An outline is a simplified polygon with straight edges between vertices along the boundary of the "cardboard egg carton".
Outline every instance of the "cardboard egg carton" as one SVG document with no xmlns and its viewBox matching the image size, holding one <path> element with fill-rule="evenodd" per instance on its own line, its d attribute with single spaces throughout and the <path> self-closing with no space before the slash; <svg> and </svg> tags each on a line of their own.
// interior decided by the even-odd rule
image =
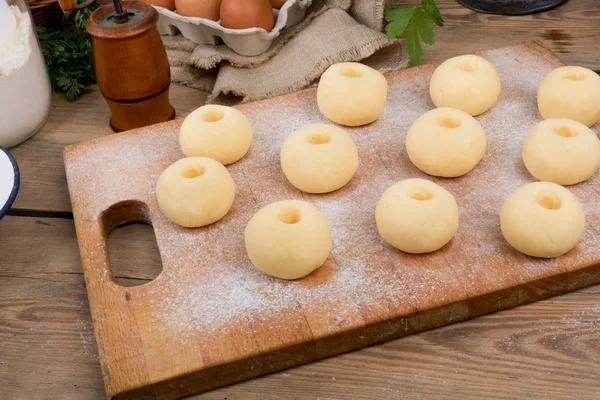
<svg viewBox="0 0 600 400">
<path fill-rule="evenodd" d="M 268 33 L 263 28 L 229 29 L 222 26 L 219 21 L 214 21 L 202 18 L 188 17 L 182 16 L 165 8 L 154 6 L 160 15 L 157 27 L 161 35 L 175 35 L 180 32 L 186 38 L 198 44 L 218 45 L 223 42 L 236 53 L 246 56 L 254 56 L 262 53 L 269 49 L 275 39 L 281 31 L 298 23 L 305 17 L 307 9 L 311 4 L 313 0 L 289 0 L 278 10 L 274 9 L 276 19 L 274 28 Z"/>
</svg>

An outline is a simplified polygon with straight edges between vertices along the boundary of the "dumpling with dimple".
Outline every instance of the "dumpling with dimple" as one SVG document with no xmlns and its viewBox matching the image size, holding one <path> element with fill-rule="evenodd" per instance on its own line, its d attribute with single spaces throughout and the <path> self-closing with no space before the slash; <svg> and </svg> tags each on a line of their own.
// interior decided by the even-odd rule
<svg viewBox="0 0 600 400">
<path fill-rule="evenodd" d="M 213 159 L 202 157 L 191 157 L 178 160 L 162 172 L 158 180 L 156 188 L 156 196 L 161 212 L 172 221 L 181 226 L 189 228 L 196 228 L 211 224 L 219 220 L 228 213 L 233 203 L 235 195 L 235 184 L 227 169 L 221 164 Z"/>
<path fill-rule="evenodd" d="M 586 68 L 574 66 L 565 66 L 557 68 L 545 76 L 539 88 L 537 98 L 539 111 L 544 119 L 555 118 L 566 118 L 580 122 L 589 127 L 600 121 L 600 76 L 593 71 Z"/>
<path fill-rule="evenodd" d="M 472 55 L 463 55 L 448 59 L 435 70 L 430 81 L 430 96 L 436 107 L 450 107 L 462 110 L 473 116 L 481 114 L 490 109 L 496 102 L 500 94 L 501 84 L 496 70 L 490 62 L 480 56 Z"/>
<path fill-rule="evenodd" d="M 309 193 L 325 193 L 334 191 L 343 187 L 351 180 L 358 168 L 359 158 L 356 146 L 352 138 L 342 129 L 334 125 L 320 124 L 312 124 L 304 127 L 294 132 L 287 137 L 281 149 L 281 167 L 286 177 L 296 188 Z"/>
<path fill-rule="evenodd" d="M 523 162 L 530 173 L 537 179 L 562 185 L 573 185 L 585 181 L 595 174 L 600 167 L 600 141 L 594 132 L 582 123 L 567 119 L 557 118 L 553 119 L 547 119 L 536 124 L 529 134 L 524 144 L 522 155 Z"/>
<path fill-rule="evenodd" d="M 459 223 L 459 215 L 457 203 L 453 195 L 442 187 L 428 180 L 415 178 L 401 181 L 389 187 L 381 197 L 376 207 L 376 223 L 380 234 L 387 243 L 407 253 L 420 254 L 436 251 L 448 243 L 454 236 L 458 229 Z"/>
<path fill-rule="evenodd" d="M 457 109 L 444 107 L 431 110 L 422 115 L 411 125 L 406 138 L 406 147 L 408 155 L 413 164 L 424 172 L 430 175 L 450 178 L 464 175 L 473 169 L 481 160 L 486 150 L 487 140 L 484 130 L 477 120 L 465 112 Z"/>
<path fill-rule="evenodd" d="M 278 278 L 291 280 L 302 278 L 322 266 L 326 261 L 330 253 L 332 242 L 330 226 L 324 214 L 316 207 L 308 202 L 297 200 L 284 200 L 267 205 L 258 211 L 250 220 L 245 230 L 245 244 L 248 256 L 255 267 L 265 273 Z"/>
<path fill-rule="evenodd" d="M 231 107 L 215 105 L 206 105 L 197 109 L 186 117 L 180 129 L 179 139 L 181 148 L 186 157 L 208 157 L 216 160 L 224 165 L 236 162 L 246 154 L 251 146 L 253 135 L 251 123 L 241 112 Z"/>
<path fill-rule="evenodd" d="M 359 63 L 337 63 L 328 68 L 321 78 L 317 90 L 317 102 L 319 109 L 324 116 L 335 123 L 347 126 L 359 126 L 375 122 L 382 114 L 386 104 L 388 85 L 386 78 L 377 70 Z"/>
<path fill-rule="evenodd" d="M 583 208 L 576 196 L 567 189 L 559 185 L 548 182 L 536 182 L 525 185 L 513 192 L 503 204 L 500 214 L 501 231 L 507 242 L 517 250 L 530 256 L 544 258 L 557 257 L 566 253 L 575 247 L 585 232 L 585 216 Z"/>
</svg>

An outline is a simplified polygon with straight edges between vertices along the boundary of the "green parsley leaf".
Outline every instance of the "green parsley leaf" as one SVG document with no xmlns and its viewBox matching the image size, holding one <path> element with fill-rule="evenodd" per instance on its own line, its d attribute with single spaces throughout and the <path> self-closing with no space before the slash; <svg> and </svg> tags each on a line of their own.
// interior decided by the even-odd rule
<svg viewBox="0 0 600 400">
<path fill-rule="evenodd" d="M 406 29 L 416 9 L 416 5 L 412 7 L 401 7 L 392 9 L 387 12 L 385 16 L 385 20 L 389 22 L 386 27 L 386 33 L 388 38 L 394 38 L 402 35 Z"/>
<path fill-rule="evenodd" d="M 388 23 L 386 27 L 386 34 L 388 38 L 395 38 L 401 36 L 408 28 L 407 41 L 407 49 L 413 64 L 418 65 L 423 52 L 421 45 L 421 39 L 427 44 L 431 45 L 435 42 L 434 35 L 434 23 L 443 27 L 443 20 L 434 0 L 421 0 L 424 11 L 419 8 L 419 1 L 417 0 L 415 6 L 411 7 L 406 6 L 391 9 L 386 12 L 385 18 Z M 397 2 L 397 0 L 392 1 Z"/>
<path fill-rule="evenodd" d="M 417 9 L 414 14 L 413 21 L 417 27 L 421 37 L 424 42 L 429 45 L 433 45 L 435 42 L 433 28 L 434 30 L 434 25 L 428 16 L 423 12 L 419 9 Z"/>
<path fill-rule="evenodd" d="M 445 26 L 444 25 L 444 21 L 437 6 L 436 5 L 434 0 L 422 0 L 422 4 L 424 9 L 427 14 L 435 24 L 441 27 Z"/>
<path fill-rule="evenodd" d="M 58 30 L 52 30 L 40 27 L 36 29 L 49 74 L 52 88 L 56 92 L 63 92 L 69 101 L 75 100 L 82 94 L 84 88 L 96 82 L 91 37 L 84 29 L 89 15 L 101 5 L 97 2 L 89 8 L 77 11 L 75 17 L 75 26 L 68 26 Z"/>
<path fill-rule="evenodd" d="M 411 60 L 414 65 L 418 65 L 420 61 L 421 56 L 423 55 L 423 51 L 420 42 L 419 34 L 418 33 L 417 26 L 413 21 L 408 28 L 407 43 L 407 47 Z"/>
</svg>

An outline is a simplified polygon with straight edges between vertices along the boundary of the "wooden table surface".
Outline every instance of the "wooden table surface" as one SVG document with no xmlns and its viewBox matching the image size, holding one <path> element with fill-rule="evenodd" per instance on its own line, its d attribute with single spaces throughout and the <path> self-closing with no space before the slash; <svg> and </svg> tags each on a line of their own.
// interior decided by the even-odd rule
<svg viewBox="0 0 600 400">
<path fill-rule="evenodd" d="M 378 345 L 199 395 L 198 399 L 328 398 L 332 399 L 493 398 L 594 399 L 600 391 L 600 285 L 576 292 Z M 22 173 L 21 190 L 12 210 L 0 223 L 0 399 L 103 399 L 104 392 L 64 173 L 62 151 L 66 145 L 109 134 L 108 109 L 96 88 L 70 104 L 55 94 L 49 120 L 44 129 L 29 141 L 11 150 L 18 162 Z M 509 17 L 476 14 L 449 0 L 437 0 L 447 25 L 436 31 L 437 45 L 425 48 L 424 62 L 539 38 L 567 63 L 600 70 L 600 3 L 596 0 L 571 0 L 556 10 L 531 16 Z M 109 238 L 110 257 L 120 284 L 141 284 L 154 277 L 160 269 L 160 260 L 151 228 L 143 225 L 131 225 L 116 230 Z M 207 94 L 180 86 L 172 86 L 171 98 L 180 118 L 204 103 Z"/>
</svg>

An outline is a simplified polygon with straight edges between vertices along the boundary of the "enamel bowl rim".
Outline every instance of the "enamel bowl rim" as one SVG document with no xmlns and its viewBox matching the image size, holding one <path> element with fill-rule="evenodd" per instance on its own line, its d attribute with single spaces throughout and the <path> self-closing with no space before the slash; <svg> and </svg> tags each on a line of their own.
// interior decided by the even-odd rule
<svg viewBox="0 0 600 400">
<path fill-rule="evenodd" d="M 5 204 L 2 205 L 0 209 L 0 219 L 4 217 L 8 212 L 15 200 L 19 190 L 20 184 L 20 172 L 16 161 L 14 157 L 4 147 L 0 146 L 0 151 L 4 153 L 7 157 L 13 167 L 14 175 L 14 179 L 13 188 Z"/>
</svg>

